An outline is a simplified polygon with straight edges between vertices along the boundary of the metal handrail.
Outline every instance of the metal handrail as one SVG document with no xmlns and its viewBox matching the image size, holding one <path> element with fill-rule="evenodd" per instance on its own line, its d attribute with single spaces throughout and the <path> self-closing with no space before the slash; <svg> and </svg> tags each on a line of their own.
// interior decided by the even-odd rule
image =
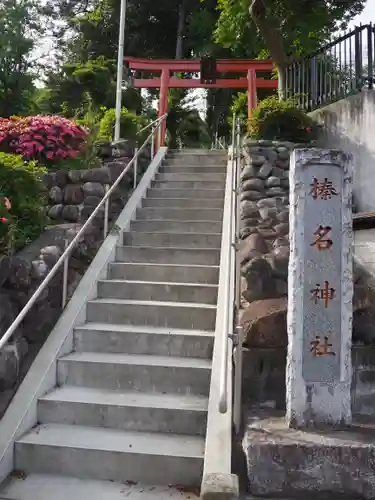
<svg viewBox="0 0 375 500">
<path fill-rule="evenodd" d="M 234 385 L 233 408 L 233 417 L 234 427 L 237 434 L 240 432 L 241 422 L 242 386 L 242 369 L 243 351 L 244 329 L 239 323 L 239 315 L 241 304 L 241 269 L 240 260 L 237 252 L 239 251 L 238 244 L 240 240 L 240 206 L 239 197 L 241 161 L 241 126 L 240 119 L 237 119 L 235 169 L 233 181 L 234 185 L 233 195 L 233 215 L 235 219 L 234 242 L 233 246 L 234 266 L 233 265 L 234 278 L 233 282 L 235 293 L 234 302 L 235 320 L 236 324 L 234 338 L 234 344 L 236 349 L 234 357 Z"/>
<path fill-rule="evenodd" d="M 133 165 L 135 166 L 140 154 L 154 134 L 161 125 L 165 115 L 157 120 L 159 122 L 154 130 L 150 134 L 125 168 L 118 178 L 108 190 L 93 212 L 76 235 L 68 245 L 60 257 L 31 297 L 10 326 L 6 331 L 0 340 L 0 352 L 15 332 L 27 314 L 60 268 L 61 266 L 65 265 L 64 275 L 66 272 L 66 263 L 70 255 L 75 248 L 80 239 L 103 205 L 104 205 L 105 214 L 108 215 L 108 208 L 109 198 L 123 179 Z M 107 236 L 108 228 L 108 221 L 104 221 L 104 240 Z M 66 295 L 66 285 L 63 284 L 63 291 Z M 134 174 L 136 177 L 136 169 L 134 169 Z M 65 305 L 64 300 L 63 296 L 63 308 Z"/>
<path fill-rule="evenodd" d="M 238 280 L 233 280 L 233 272 L 235 272 L 236 232 L 233 231 L 233 219 L 235 216 L 235 198 L 237 191 L 236 183 L 237 173 L 238 141 L 236 141 L 236 134 L 238 134 L 238 129 L 236 132 L 236 120 L 234 114 L 233 118 L 232 135 L 232 183 L 230 193 L 229 205 L 231 212 L 229 219 L 228 238 L 227 244 L 229 248 L 228 269 L 228 278 L 225 282 L 224 295 L 226 301 L 223 313 L 223 322 L 224 334 L 222 337 L 223 346 L 222 347 L 222 356 L 220 365 L 219 401 L 219 413 L 226 413 L 228 410 L 228 344 L 229 338 L 234 339 L 233 326 L 233 314 L 230 314 L 230 309 L 235 307 L 231 304 L 230 299 L 231 295 L 230 290 L 231 284 L 236 284 Z"/>
<path fill-rule="evenodd" d="M 138 131 L 136 135 L 138 135 L 149 128 L 150 127 L 151 127 L 159 122 L 163 121 L 167 116 L 167 113 L 165 113 L 165 114 L 151 122 L 140 130 L 141 131 Z"/>
</svg>

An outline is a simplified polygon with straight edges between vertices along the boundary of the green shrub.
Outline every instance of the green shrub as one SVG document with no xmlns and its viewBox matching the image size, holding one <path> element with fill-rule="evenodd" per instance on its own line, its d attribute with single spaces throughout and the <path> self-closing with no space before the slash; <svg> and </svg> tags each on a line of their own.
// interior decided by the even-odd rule
<svg viewBox="0 0 375 500">
<path fill-rule="evenodd" d="M 46 171 L 44 168 L 39 167 L 35 161 L 25 162 L 20 155 L 0 153 L 0 216 L 1 220 L 0 227 L 0 253 L 12 254 L 32 241 L 41 234 L 47 222 L 46 211 L 46 192 L 42 178 Z M 4 205 L 7 198 L 11 203 L 10 209 Z"/>
<path fill-rule="evenodd" d="M 316 139 L 318 128 L 314 121 L 303 111 L 296 107 L 293 100 L 280 100 L 275 96 L 263 100 L 253 112 L 252 118 L 249 123 L 250 136 L 255 139 L 280 140 L 290 141 L 298 143 L 309 143 Z"/>
<path fill-rule="evenodd" d="M 146 137 L 141 133 L 142 137 L 136 135 L 147 123 L 146 119 L 133 113 L 129 112 L 126 108 L 122 108 L 121 112 L 120 133 L 121 138 L 128 139 L 137 140 L 141 142 L 147 137 L 147 130 L 146 133 Z M 112 141 L 114 131 L 116 114 L 115 109 L 114 108 L 106 110 L 100 122 L 99 139 Z"/>
</svg>

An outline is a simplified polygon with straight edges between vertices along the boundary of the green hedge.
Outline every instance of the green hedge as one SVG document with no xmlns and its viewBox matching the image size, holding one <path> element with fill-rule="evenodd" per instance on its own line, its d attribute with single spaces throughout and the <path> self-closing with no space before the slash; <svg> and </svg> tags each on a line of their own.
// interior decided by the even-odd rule
<svg viewBox="0 0 375 500">
<path fill-rule="evenodd" d="M 127 139 L 138 140 L 140 143 L 144 141 L 150 131 L 146 132 L 146 136 L 143 134 L 137 136 L 137 133 L 147 124 L 147 120 L 143 117 L 130 112 L 125 108 L 121 109 L 120 134 L 121 138 Z M 100 122 L 99 135 L 99 140 L 112 140 L 114 131 L 116 115 L 115 109 L 108 109 L 104 114 Z"/>
<path fill-rule="evenodd" d="M 253 115 L 249 122 L 249 129 L 251 137 L 255 139 L 278 140 L 290 141 L 298 143 L 309 143 L 317 139 L 318 128 L 314 121 L 303 111 L 296 107 L 293 100 L 280 100 L 275 95 L 260 102 L 257 108 L 253 111 Z"/>
<path fill-rule="evenodd" d="M 46 211 L 46 190 L 42 179 L 46 169 L 39 167 L 35 161 L 25 162 L 20 155 L 0 153 L 0 216 L 3 220 L 0 224 L 0 253 L 11 254 L 25 246 L 39 236 L 44 229 L 47 222 Z M 11 208 L 9 211 L 5 206 L 5 197 L 11 201 Z"/>
</svg>

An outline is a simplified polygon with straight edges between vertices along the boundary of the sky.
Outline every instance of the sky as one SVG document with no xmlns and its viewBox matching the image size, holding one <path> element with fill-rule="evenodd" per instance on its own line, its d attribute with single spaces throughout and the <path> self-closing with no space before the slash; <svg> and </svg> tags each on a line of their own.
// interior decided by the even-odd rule
<svg viewBox="0 0 375 500">
<path fill-rule="evenodd" d="M 375 24 L 375 0 L 367 0 L 367 2 L 366 6 L 364 10 L 360 15 L 353 19 L 351 23 L 351 27 L 358 26 L 360 23 L 365 24 L 372 22 Z"/>
</svg>

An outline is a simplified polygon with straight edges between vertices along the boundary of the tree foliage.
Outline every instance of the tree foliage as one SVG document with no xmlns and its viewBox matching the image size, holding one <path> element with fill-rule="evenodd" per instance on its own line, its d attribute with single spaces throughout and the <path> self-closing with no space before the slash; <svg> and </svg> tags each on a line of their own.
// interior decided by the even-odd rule
<svg viewBox="0 0 375 500">
<path fill-rule="evenodd" d="M 13 114 L 28 113 L 32 96 L 34 90 L 33 81 L 36 67 L 35 62 L 31 58 L 31 53 L 35 45 L 35 37 L 42 32 L 38 19 L 38 8 L 34 0 L 0 0 L 0 117 L 7 117 Z"/>
<path fill-rule="evenodd" d="M 273 47 L 266 46 L 263 37 L 263 32 L 258 32 L 257 20 L 252 15 L 252 9 L 263 3 L 267 25 L 270 29 L 270 36 L 275 40 L 279 32 L 275 28 L 279 27 L 286 55 L 300 55 L 316 50 L 321 44 L 326 42 L 338 28 L 345 29 L 352 18 L 359 14 L 363 10 L 366 0 L 348 0 L 344 1 L 314 0 L 218 0 L 218 8 L 220 12 L 220 16 L 215 34 L 215 38 L 217 42 L 231 48 L 234 53 L 244 52 L 249 58 L 251 55 L 258 56 L 264 48 L 270 53 Z M 278 23 L 275 27 L 271 22 Z"/>
<path fill-rule="evenodd" d="M 314 51 L 327 41 L 338 28 L 345 29 L 349 21 L 363 10 L 366 0 L 350 0 L 342 1 L 320 0 L 226 0 L 218 0 L 218 7 L 220 11 L 220 17 L 216 32 L 216 41 L 228 47 L 233 47 L 237 53 L 243 50 L 249 58 L 258 54 L 271 57 L 279 71 L 279 82 L 283 86 L 285 82 L 283 69 L 291 57 Z M 261 46 L 267 50 L 260 51 Z"/>
</svg>

